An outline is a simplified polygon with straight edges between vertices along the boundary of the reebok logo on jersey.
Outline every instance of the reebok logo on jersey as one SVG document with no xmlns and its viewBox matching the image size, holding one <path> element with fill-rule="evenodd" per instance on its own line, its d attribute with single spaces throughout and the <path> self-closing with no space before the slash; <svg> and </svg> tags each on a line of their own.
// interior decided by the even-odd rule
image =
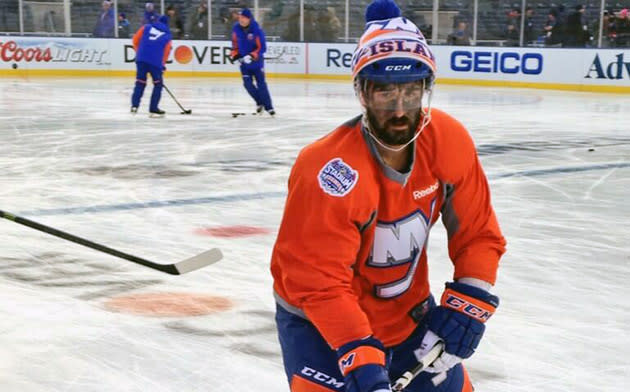
<svg viewBox="0 0 630 392">
<path fill-rule="evenodd" d="M 413 191 L 413 196 L 414 200 L 417 200 L 425 197 L 431 194 L 436 191 L 439 187 L 439 181 L 437 181 L 432 185 L 427 188 L 420 190 Z"/>
<path fill-rule="evenodd" d="M 323 191 L 331 196 L 342 197 L 349 193 L 353 188 L 357 182 L 358 178 L 358 172 L 351 167 L 340 158 L 336 157 L 326 163 L 320 171 L 318 175 L 319 184 Z"/>
</svg>

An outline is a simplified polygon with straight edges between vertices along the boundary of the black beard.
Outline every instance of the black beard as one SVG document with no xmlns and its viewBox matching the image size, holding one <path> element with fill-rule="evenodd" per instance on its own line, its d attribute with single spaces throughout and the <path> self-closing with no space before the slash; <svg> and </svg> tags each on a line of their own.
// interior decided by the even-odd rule
<svg viewBox="0 0 630 392">
<path fill-rule="evenodd" d="M 410 142 L 413 138 L 418 127 L 420 119 L 420 113 L 419 111 L 414 121 L 406 116 L 395 118 L 391 118 L 385 122 L 384 126 L 380 127 L 371 111 L 367 108 L 367 116 L 371 132 L 382 142 L 390 146 L 403 145 Z M 406 123 L 407 127 L 407 130 L 403 132 L 391 132 L 387 130 L 390 125 L 401 125 Z"/>
</svg>

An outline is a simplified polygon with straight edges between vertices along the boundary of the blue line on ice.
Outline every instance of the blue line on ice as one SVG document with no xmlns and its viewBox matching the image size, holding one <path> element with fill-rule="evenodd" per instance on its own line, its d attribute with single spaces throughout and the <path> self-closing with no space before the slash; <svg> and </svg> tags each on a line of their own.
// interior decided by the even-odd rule
<svg viewBox="0 0 630 392">
<path fill-rule="evenodd" d="M 286 192 L 260 192 L 262 193 L 244 194 L 231 194 L 219 196 L 213 196 L 198 198 L 165 200 L 161 201 L 157 200 L 138 203 L 128 203 L 105 205 L 99 205 L 80 207 L 74 207 L 50 209 L 44 209 L 20 212 L 18 214 L 26 217 L 60 215 L 73 215 L 91 213 L 114 212 L 118 211 L 180 206 L 232 202 L 257 200 L 281 197 L 286 196 Z M 513 177 L 530 177 L 541 176 L 560 173 L 572 173 L 630 167 L 630 162 L 620 162 L 618 163 L 608 163 L 585 166 L 563 167 L 518 171 L 489 175 L 489 180 L 496 180 Z"/>
</svg>

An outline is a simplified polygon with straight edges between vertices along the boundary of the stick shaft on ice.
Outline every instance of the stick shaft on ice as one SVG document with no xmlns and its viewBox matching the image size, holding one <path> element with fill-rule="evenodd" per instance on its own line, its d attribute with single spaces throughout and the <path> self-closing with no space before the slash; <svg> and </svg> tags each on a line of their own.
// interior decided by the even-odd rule
<svg viewBox="0 0 630 392">
<path fill-rule="evenodd" d="M 43 224 L 0 210 L 0 217 L 7 219 L 14 222 L 34 229 L 84 246 L 134 263 L 139 264 L 152 269 L 173 275 L 180 275 L 194 270 L 199 269 L 216 262 L 222 258 L 222 254 L 220 250 L 215 248 L 192 257 L 172 264 L 161 264 L 111 248 L 106 246 L 77 236 Z"/>
</svg>

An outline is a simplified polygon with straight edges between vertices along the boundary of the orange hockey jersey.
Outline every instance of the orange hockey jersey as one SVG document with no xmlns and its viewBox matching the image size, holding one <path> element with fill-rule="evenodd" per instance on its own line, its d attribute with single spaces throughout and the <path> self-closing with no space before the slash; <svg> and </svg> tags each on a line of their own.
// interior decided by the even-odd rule
<svg viewBox="0 0 630 392">
<path fill-rule="evenodd" d="M 387 346 L 397 345 L 410 335 L 416 325 L 408 312 L 430 295 L 425 244 L 431 227 L 441 215 L 448 234 L 449 255 L 454 265 L 454 279 L 465 277 L 477 278 L 494 284 L 500 256 L 505 250 L 505 243 L 491 205 L 488 184 L 469 134 L 457 120 L 434 108 L 431 121 L 416 141 L 412 166 L 408 173 L 400 173 L 384 165 L 371 139 L 362 126 L 361 117 L 355 118 L 302 150 L 290 174 L 285 211 L 272 256 L 271 267 L 276 298 L 280 306 L 311 321 L 333 349 L 351 341 L 373 335 Z"/>
</svg>

